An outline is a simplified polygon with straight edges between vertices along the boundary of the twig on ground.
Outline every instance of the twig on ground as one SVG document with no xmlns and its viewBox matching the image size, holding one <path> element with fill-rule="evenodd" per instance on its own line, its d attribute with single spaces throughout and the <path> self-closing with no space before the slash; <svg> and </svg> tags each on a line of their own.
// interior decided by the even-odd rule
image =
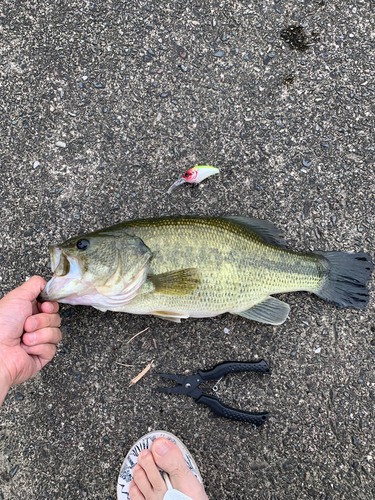
<svg viewBox="0 0 375 500">
<path fill-rule="evenodd" d="M 140 373 L 134 378 L 130 381 L 129 386 L 130 387 L 138 382 L 151 368 L 152 364 L 154 360 L 152 360 L 144 369 L 141 373 Z"/>
<path fill-rule="evenodd" d="M 127 343 L 129 343 L 135 338 L 139 335 L 143 333 L 149 329 L 149 327 L 148 327 L 143 330 L 139 332 L 135 335 L 129 340 L 128 341 Z"/>
</svg>

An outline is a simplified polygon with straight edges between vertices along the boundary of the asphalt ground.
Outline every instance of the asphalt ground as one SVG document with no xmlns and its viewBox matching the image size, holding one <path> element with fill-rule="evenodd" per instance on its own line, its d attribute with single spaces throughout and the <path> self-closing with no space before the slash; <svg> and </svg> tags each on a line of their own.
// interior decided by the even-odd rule
<svg viewBox="0 0 375 500">
<path fill-rule="evenodd" d="M 291 250 L 369 251 L 374 256 L 374 2 L 368 0 L 212 2 L 204 1 L 155 2 L 3 0 L 0 7 L 0 154 L 1 218 L 0 237 L 1 291 L 3 295 L 35 273 L 50 278 L 48 246 L 72 236 L 129 219 L 175 214 L 240 215 L 268 219 L 285 232 Z M 61 306 L 63 338 L 55 358 L 37 377 L 11 390 L 0 412 L 0 499 L 115 499 L 117 475 L 125 453 L 137 438 L 152 429 L 165 429 L 178 435 L 190 449 L 200 468 L 210 499 L 374 499 L 375 314 L 373 292 L 367 310 L 338 309 L 307 293 L 294 293 L 279 297 L 291 305 L 290 319 L 277 328 L 229 315 L 174 324 L 156 318 L 98 311 L 88 307 Z M 272 376 L 236 374 L 221 381 L 218 394 L 226 404 L 247 410 L 271 412 L 269 420 L 255 431 L 251 425 L 215 417 L 210 410 L 186 397 L 151 393 L 151 388 L 160 386 L 156 372 L 190 374 L 227 360 L 249 361 L 263 359 L 272 367 Z M 222 171 L 195 189 L 181 185 L 170 197 L 165 193 L 182 172 L 198 164 L 214 165 Z M 128 382 L 152 361 L 152 368 L 134 387 Z M 146 331 L 128 343 L 132 336 L 148 327 Z"/>
</svg>

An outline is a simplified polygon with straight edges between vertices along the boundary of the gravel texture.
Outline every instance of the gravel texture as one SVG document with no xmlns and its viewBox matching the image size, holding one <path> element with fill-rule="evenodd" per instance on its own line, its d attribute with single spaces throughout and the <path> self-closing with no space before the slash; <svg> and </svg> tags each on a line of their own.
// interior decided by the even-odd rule
<svg viewBox="0 0 375 500">
<path fill-rule="evenodd" d="M 35 273 L 50 278 L 48 245 L 79 233 L 133 218 L 176 214 L 243 215 L 268 219 L 284 230 L 292 250 L 374 251 L 374 101 L 375 95 L 374 2 L 369 0 L 242 1 L 232 2 L 186 0 L 165 2 L 44 0 L 3 0 L 0 7 L 0 207 L 0 281 L 2 295 Z M 366 311 L 340 310 L 309 294 L 297 293 L 280 297 L 291 305 L 290 318 L 280 327 L 261 325 L 231 315 L 173 324 L 154 318 L 102 312 L 82 307 L 61 306 L 63 339 L 54 360 L 34 379 L 11 390 L 0 412 L 0 499 L 115 499 L 117 475 L 125 453 L 137 438 L 151 429 L 164 429 L 177 434 L 195 455 L 211 500 L 354 499 L 374 499 L 375 351 L 374 298 Z M 160 385 L 156 372 L 191 374 L 225 360 L 249 361 L 264 358 L 273 370 L 271 377 L 245 373 L 229 376 L 219 386 L 219 395 L 227 404 L 247 410 L 270 411 L 269 421 L 262 428 L 218 418 L 190 398 L 150 392 Z M 182 172 L 197 164 L 214 165 L 222 171 L 194 189 L 184 184 L 167 197 L 166 191 Z M 152 368 L 136 386 L 129 388 L 129 381 L 154 359 Z M 148 326 L 148 330 L 128 344 L 128 339 Z"/>
</svg>

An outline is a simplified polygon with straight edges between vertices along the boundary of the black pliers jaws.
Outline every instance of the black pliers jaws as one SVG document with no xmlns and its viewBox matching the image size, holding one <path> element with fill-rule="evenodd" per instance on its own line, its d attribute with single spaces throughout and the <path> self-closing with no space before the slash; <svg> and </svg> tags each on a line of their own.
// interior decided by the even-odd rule
<svg viewBox="0 0 375 500">
<path fill-rule="evenodd" d="M 271 374 L 271 371 L 266 362 L 262 360 L 257 362 L 226 362 L 216 365 L 213 369 L 205 371 L 198 370 L 198 374 L 187 376 L 168 374 L 157 374 L 158 376 L 175 381 L 180 385 L 175 387 L 157 388 L 152 390 L 166 393 L 183 394 L 193 397 L 197 404 L 204 404 L 209 407 L 212 411 L 222 417 L 251 423 L 257 426 L 261 425 L 268 419 L 269 412 L 257 413 L 253 413 L 232 408 L 222 403 L 219 398 L 204 393 L 198 386 L 203 382 L 221 379 L 224 375 L 239 372 L 252 371 L 262 373 Z"/>
</svg>

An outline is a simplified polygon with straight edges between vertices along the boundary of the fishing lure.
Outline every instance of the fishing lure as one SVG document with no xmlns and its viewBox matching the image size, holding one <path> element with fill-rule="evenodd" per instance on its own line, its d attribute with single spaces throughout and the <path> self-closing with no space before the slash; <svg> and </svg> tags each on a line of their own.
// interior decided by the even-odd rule
<svg viewBox="0 0 375 500">
<path fill-rule="evenodd" d="M 215 174 L 219 173 L 219 169 L 215 167 L 209 166 L 197 166 L 190 169 L 186 172 L 168 189 L 168 194 L 171 194 L 174 189 L 178 186 L 185 183 L 195 184 L 199 183 L 208 177 Z"/>
</svg>

